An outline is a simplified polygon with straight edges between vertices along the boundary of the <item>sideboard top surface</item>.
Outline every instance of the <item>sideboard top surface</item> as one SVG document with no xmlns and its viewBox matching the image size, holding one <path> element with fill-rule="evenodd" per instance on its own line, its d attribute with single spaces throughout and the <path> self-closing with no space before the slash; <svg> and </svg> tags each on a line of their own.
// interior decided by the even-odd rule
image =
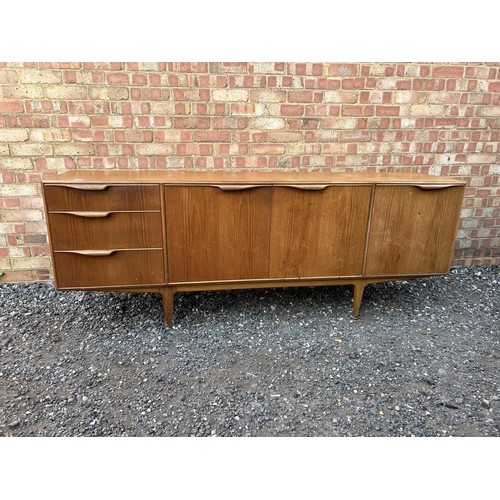
<svg viewBox="0 0 500 500">
<path fill-rule="evenodd" d="M 465 185 L 465 181 L 454 177 L 437 176 L 419 173 L 403 172 L 390 173 L 368 172 L 318 172 L 278 170 L 272 171 L 216 171 L 170 170 L 147 171 L 135 170 L 71 170 L 63 173 L 47 175 L 42 182 L 46 184 L 75 183 L 151 183 L 174 184 L 285 184 L 293 183 L 306 184 L 357 184 L 361 183 L 372 184 L 430 184 Z"/>
</svg>

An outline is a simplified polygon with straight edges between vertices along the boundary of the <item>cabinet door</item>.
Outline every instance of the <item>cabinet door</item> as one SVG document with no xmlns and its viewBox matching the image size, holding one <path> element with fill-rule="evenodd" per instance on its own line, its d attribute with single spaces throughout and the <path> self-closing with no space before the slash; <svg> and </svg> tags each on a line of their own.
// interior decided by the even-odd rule
<svg viewBox="0 0 500 500">
<path fill-rule="evenodd" d="M 217 281 L 268 278 L 271 187 L 230 186 L 165 186 L 165 193 L 168 265 L 168 279 L 169 283 L 182 282 Z"/>
<path fill-rule="evenodd" d="M 273 195 L 271 234 L 270 278 L 292 278 L 358 276 L 362 274 L 371 192 L 371 186 L 337 186 L 321 187 L 303 186 L 275 187 Z"/>
<path fill-rule="evenodd" d="M 437 189 L 430 186 L 377 186 L 375 192 L 368 247 L 366 269 L 366 275 L 424 274 L 445 273 L 449 271 L 463 195 L 464 188 L 460 186 Z"/>
</svg>

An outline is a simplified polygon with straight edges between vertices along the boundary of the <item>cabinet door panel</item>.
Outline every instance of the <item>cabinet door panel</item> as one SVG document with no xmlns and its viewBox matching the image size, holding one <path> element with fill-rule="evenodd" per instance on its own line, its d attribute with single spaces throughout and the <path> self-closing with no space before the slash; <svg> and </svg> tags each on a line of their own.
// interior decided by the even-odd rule
<svg viewBox="0 0 500 500">
<path fill-rule="evenodd" d="M 275 187 L 273 197 L 271 236 L 270 278 L 289 278 L 359 276 L 362 272 L 371 193 L 371 186 L 331 186 L 318 190 L 311 190 L 288 187 Z"/>
<path fill-rule="evenodd" d="M 247 189 L 237 185 L 234 190 L 226 186 L 222 189 L 216 186 L 166 186 L 165 191 L 168 261 L 168 279 L 169 283 L 180 282 L 217 281 L 268 278 L 271 187 L 255 187 Z"/>
<path fill-rule="evenodd" d="M 416 274 L 447 273 L 450 266 L 464 189 L 462 186 L 435 190 L 427 190 L 414 186 L 376 186 L 367 254 L 366 275 Z"/>
</svg>

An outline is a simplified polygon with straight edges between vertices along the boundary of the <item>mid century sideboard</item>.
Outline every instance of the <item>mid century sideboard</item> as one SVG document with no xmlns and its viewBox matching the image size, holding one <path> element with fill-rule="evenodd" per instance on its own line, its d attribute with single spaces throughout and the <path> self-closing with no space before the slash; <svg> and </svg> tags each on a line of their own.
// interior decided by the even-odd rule
<svg viewBox="0 0 500 500">
<path fill-rule="evenodd" d="M 347 173 L 287 171 L 261 172 L 193 171 L 99 171 L 67 171 L 43 181 L 43 192 L 56 288 L 61 289 L 155 292 L 162 293 L 166 322 L 172 324 L 174 294 L 179 291 L 191 291 L 244 288 L 349 284 L 354 286 L 353 315 L 358 316 L 364 288 L 371 283 L 445 274 L 449 272 L 464 191 L 465 182 L 457 179 L 412 173 Z"/>
</svg>

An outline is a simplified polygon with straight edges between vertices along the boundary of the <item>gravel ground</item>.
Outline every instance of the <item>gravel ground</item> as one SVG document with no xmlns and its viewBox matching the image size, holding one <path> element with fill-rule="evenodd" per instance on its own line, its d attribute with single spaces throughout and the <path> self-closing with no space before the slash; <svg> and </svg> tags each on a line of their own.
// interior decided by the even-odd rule
<svg viewBox="0 0 500 500">
<path fill-rule="evenodd" d="M 500 356 L 500 270 L 499 266 L 454 269 L 446 276 L 367 286 L 359 319 L 351 318 L 352 290 L 351 286 L 178 293 L 175 298 L 173 328 L 165 327 L 160 295 L 92 292 L 58 292 L 49 284 L 0 284 L 0 434 L 10 436 L 500 436 L 499 360 Z"/>
</svg>

